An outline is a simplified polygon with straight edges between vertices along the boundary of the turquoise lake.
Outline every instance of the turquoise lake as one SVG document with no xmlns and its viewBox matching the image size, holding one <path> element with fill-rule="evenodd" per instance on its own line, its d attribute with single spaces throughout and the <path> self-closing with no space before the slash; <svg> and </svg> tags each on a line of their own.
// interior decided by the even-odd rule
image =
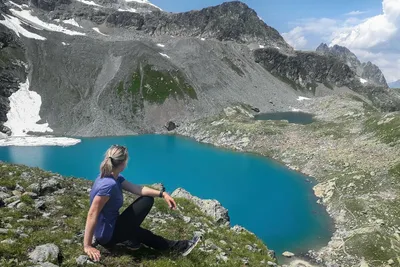
<svg viewBox="0 0 400 267">
<path fill-rule="evenodd" d="M 317 204 L 312 188 L 315 183 L 299 173 L 290 170 L 277 162 L 251 154 L 240 153 L 219 149 L 184 138 L 174 136 L 154 135 L 144 135 L 140 136 L 95 138 L 84 138 L 78 145 L 67 147 L 50 146 L 36 147 L 0 147 L 0 160 L 8 162 L 38 167 L 65 175 L 80 177 L 92 180 L 96 178 L 104 153 L 110 145 L 119 144 L 127 146 L 130 154 L 128 166 L 123 174 L 129 181 L 140 184 L 163 183 L 169 193 L 179 187 L 183 187 L 194 195 L 206 199 L 216 199 L 229 210 L 232 225 L 239 224 L 253 232 L 267 244 L 269 248 L 275 250 L 278 256 L 285 250 L 300 253 L 326 245 L 331 237 L 332 229 L 332 222 L 323 206 Z"/>
</svg>

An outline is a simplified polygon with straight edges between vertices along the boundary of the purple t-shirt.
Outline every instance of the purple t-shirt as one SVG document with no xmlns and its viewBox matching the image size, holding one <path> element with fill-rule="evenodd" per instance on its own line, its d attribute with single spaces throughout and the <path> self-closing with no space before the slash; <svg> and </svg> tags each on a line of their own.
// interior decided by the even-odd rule
<svg viewBox="0 0 400 267">
<path fill-rule="evenodd" d="M 106 177 L 102 178 L 98 177 L 95 181 L 92 187 L 90 194 L 90 205 L 91 205 L 95 196 L 106 196 L 110 197 L 109 201 L 105 205 L 99 215 L 95 229 L 94 234 L 95 238 L 102 244 L 105 244 L 110 241 L 113 233 L 116 221 L 119 215 L 119 209 L 122 207 L 123 203 L 122 182 L 125 181 L 124 177 L 120 174 L 117 180 L 112 177 Z"/>
</svg>

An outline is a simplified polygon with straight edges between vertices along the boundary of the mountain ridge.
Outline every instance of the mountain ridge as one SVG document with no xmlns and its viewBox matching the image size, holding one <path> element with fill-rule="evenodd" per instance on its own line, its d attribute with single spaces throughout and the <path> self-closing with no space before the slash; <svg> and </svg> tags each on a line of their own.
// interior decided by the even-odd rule
<svg viewBox="0 0 400 267">
<path fill-rule="evenodd" d="M 298 95 L 310 97 L 333 94 L 346 90 L 360 93 L 369 98 L 380 107 L 389 110 L 396 109 L 397 101 L 387 89 L 363 84 L 356 78 L 356 73 L 337 59 L 313 53 L 295 51 L 284 40 L 277 31 L 263 22 L 254 10 L 239 1 L 229 2 L 217 6 L 181 13 L 167 13 L 150 5 L 136 2 L 51 0 L 30 2 L 26 0 L 3 3 L 0 23 L 8 37 L 18 40 L 22 45 L 20 49 L 24 55 L 22 62 L 28 67 L 19 69 L 12 80 L 14 89 L 28 82 L 30 91 L 40 94 L 39 121 L 31 122 L 32 116 L 17 105 L 11 112 L 5 97 L 1 106 L 1 122 L 16 126 L 21 119 L 31 126 L 23 128 L 22 133 L 34 132 L 43 123 L 47 123 L 55 135 L 82 136 L 124 135 L 165 131 L 163 126 L 173 120 L 178 124 L 218 113 L 225 107 L 235 103 L 242 103 L 256 107 L 262 112 L 298 109 L 301 105 L 298 100 Z M 311 62 L 318 63 L 319 68 L 314 70 Z M 18 58 L 10 58 L 10 62 L 17 62 Z M 272 66 L 267 60 L 274 60 Z M 12 124 L 9 117 L 15 119 Z M 11 133 L 6 128 L 3 132 Z M 6 50 L 0 50 L 5 55 Z"/>
</svg>

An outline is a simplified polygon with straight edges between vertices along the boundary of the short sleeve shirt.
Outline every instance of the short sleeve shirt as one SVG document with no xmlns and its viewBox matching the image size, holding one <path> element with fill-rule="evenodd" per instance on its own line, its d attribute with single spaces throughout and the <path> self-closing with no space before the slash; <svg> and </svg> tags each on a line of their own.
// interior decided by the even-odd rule
<svg viewBox="0 0 400 267">
<path fill-rule="evenodd" d="M 95 228 L 94 235 L 96 239 L 102 244 L 106 244 L 111 238 L 115 227 L 116 221 L 119 215 L 119 209 L 123 206 L 123 201 L 122 184 L 125 180 L 123 176 L 120 174 L 117 180 L 112 177 L 104 177 L 102 178 L 98 177 L 95 181 L 92 187 L 90 194 L 90 204 L 91 206 L 95 196 L 107 196 L 110 198 L 103 208 L 99 215 Z"/>
</svg>

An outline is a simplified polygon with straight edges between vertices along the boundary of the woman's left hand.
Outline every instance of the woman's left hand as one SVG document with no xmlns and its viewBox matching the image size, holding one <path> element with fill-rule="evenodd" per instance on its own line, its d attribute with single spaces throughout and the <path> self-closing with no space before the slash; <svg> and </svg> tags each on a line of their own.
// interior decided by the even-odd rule
<svg viewBox="0 0 400 267">
<path fill-rule="evenodd" d="M 164 192 L 163 195 L 164 200 L 165 200 L 168 205 L 170 209 L 176 209 L 176 204 L 174 200 L 168 193 Z"/>
</svg>

